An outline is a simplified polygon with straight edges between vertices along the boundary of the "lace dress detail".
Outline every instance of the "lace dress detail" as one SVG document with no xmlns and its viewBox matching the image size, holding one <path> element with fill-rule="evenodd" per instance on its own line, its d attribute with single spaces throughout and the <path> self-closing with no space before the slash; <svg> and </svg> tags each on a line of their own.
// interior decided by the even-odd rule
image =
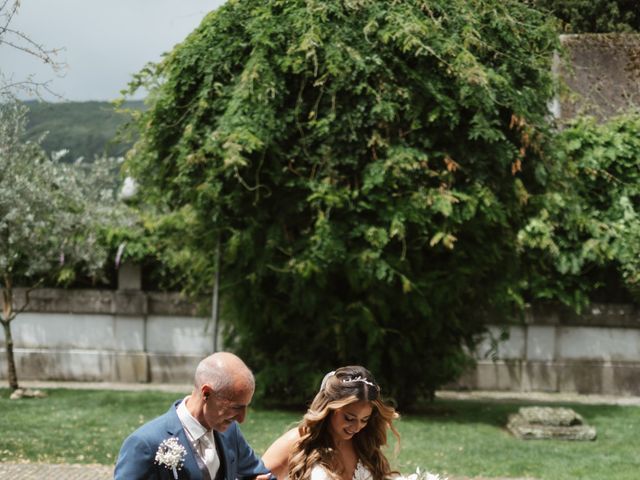
<svg viewBox="0 0 640 480">
<path fill-rule="evenodd" d="M 373 480 L 373 476 L 366 466 L 362 464 L 361 460 L 358 460 L 352 479 L 353 480 Z M 311 480 L 331 480 L 331 478 L 326 471 L 325 468 L 319 465 L 315 465 L 312 469 L 311 474 Z"/>
<path fill-rule="evenodd" d="M 371 473 L 366 466 L 363 465 L 359 459 L 354 472 L 353 479 L 354 480 L 373 480 L 373 477 Z"/>
</svg>

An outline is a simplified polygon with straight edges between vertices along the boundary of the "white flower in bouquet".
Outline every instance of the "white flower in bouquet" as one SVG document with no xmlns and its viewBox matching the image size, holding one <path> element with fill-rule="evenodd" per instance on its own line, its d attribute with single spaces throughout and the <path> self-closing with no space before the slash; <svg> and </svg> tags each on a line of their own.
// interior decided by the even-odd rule
<svg viewBox="0 0 640 480">
<path fill-rule="evenodd" d="M 393 480 L 448 480 L 447 477 L 442 477 L 438 474 L 434 474 L 429 472 L 421 472 L 419 466 L 415 472 L 407 476 L 398 476 Z"/>
<path fill-rule="evenodd" d="M 162 442 L 159 446 L 155 456 L 155 462 L 160 465 L 172 470 L 174 478 L 176 480 L 178 479 L 178 471 L 183 466 L 186 455 L 186 448 L 180 444 L 177 437 L 170 437 Z"/>
<path fill-rule="evenodd" d="M 440 477 L 440 475 L 438 474 L 434 474 L 427 472 L 425 474 L 425 480 L 447 480 L 447 478 L 445 477 Z"/>
</svg>

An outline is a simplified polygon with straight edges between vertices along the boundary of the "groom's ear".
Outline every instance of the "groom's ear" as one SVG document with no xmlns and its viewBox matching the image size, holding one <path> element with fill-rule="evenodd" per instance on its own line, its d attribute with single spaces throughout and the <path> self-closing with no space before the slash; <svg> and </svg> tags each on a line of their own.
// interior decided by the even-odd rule
<svg viewBox="0 0 640 480">
<path fill-rule="evenodd" d="M 207 384 L 203 384 L 201 388 L 201 395 L 204 400 L 207 401 L 209 397 L 213 395 L 214 392 L 211 386 Z"/>
</svg>

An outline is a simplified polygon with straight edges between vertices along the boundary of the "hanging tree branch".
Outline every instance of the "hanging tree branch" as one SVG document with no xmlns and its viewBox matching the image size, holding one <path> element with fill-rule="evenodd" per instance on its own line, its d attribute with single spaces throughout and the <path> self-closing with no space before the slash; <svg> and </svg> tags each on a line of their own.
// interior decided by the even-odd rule
<svg viewBox="0 0 640 480">
<path fill-rule="evenodd" d="M 50 66 L 55 73 L 61 72 L 66 68 L 66 64 L 55 57 L 63 50 L 59 48 L 50 49 L 35 41 L 27 34 L 10 26 L 20 8 L 20 0 L 4 0 L 0 5 L 0 47 L 5 46 L 24 53 L 37 59 Z M 49 88 L 50 81 L 35 81 L 32 74 L 25 79 L 14 80 L 12 75 L 0 70 L 0 96 L 9 96 L 19 90 L 35 94 L 40 97 L 41 92 L 44 91 L 61 99 L 61 97 Z"/>
</svg>

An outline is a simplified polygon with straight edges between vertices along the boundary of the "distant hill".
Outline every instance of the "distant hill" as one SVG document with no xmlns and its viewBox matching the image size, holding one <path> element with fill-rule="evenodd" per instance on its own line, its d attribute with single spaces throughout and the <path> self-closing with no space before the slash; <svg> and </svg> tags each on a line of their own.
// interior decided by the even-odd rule
<svg viewBox="0 0 640 480">
<path fill-rule="evenodd" d="M 62 160 L 73 161 L 79 157 L 83 157 L 88 161 L 104 154 L 111 156 L 123 156 L 132 144 L 132 140 L 125 141 L 117 138 L 118 131 L 129 119 L 129 115 L 116 111 L 113 105 L 108 102 L 99 102 L 95 101 L 81 102 L 47 103 L 34 101 L 25 102 L 29 109 L 27 131 L 27 139 L 35 139 L 48 132 L 42 144 L 45 150 L 49 152 L 66 149 L 70 151 Z M 144 108 L 143 101 L 130 101 L 123 105 L 122 109 L 140 110 Z"/>
</svg>

